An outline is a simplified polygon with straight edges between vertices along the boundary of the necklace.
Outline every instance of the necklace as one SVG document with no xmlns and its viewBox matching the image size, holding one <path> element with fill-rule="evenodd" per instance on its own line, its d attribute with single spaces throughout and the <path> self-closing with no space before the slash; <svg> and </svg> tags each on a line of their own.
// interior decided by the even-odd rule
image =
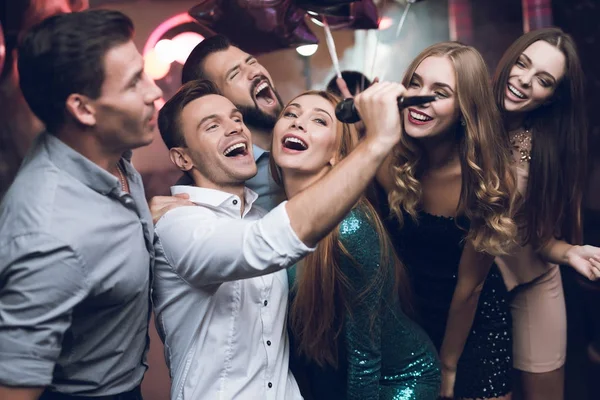
<svg viewBox="0 0 600 400">
<path fill-rule="evenodd" d="M 128 192 L 128 186 L 124 171 L 122 169 L 118 162 L 116 165 L 122 190 L 126 192 Z"/>
<path fill-rule="evenodd" d="M 526 129 L 515 134 L 511 136 L 510 141 L 511 146 L 513 151 L 517 151 L 519 155 L 519 163 L 529 163 L 531 160 L 531 152 L 532 140 L 530 132 L 528 129 Z"/>
</svg>

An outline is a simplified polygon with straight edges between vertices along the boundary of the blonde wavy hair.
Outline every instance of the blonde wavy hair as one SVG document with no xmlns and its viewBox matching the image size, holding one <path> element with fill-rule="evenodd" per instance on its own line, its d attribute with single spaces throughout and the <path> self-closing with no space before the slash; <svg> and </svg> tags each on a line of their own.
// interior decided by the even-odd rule
<svg viewBox="0 0 600 400">
<path fill-rule="evenodd" d="M 456 79 L 455 91 L 461 116 L 456 124 L 462 179 L 461 192 L 456 215 L 468 218 L 470 225 L 466 240 L 471 241 L 476 250 L 493 255 L 507 254 L 516 242 L 517 227 L 512 217 L 516 193 L 516 181 L 510 166 L 510 148 L 492 92 L 487 67 L 479 52 L 472 47 L 455 42 L 442 42 L 428 47 L 411 63 L 402 81 L 403 85 L 408 87 L 415 71 L 422 61 L 430 56 L 447 57 L 454 67 Z M 426 169 L 422 146 L 417 139 L 404 135 L 394 150 L 391 168 L 393 187 L 388 196 L 390 207 L 401 227 L 405 219 L 403 211 L 416 220 L 422 197 L 420 178 Z"/>
</svg>

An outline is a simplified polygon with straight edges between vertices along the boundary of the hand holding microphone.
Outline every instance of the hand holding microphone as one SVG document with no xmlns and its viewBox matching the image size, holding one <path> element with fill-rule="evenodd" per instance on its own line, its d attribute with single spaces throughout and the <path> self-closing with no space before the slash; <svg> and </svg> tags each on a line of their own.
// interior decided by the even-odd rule
<svg viewBox="0 0 600 400">
<path fill-rule="evenodd" d="M 387 154 L 391 149 L 400 139 L 402 133 L 402 129 L 400 115 L 398 111 L 398 99 L 404 95 L 406 90 L 401 84 L 390 82 L 380 82 L 371 86 L 356 96 L 353 103 L 354 106 L 365 126 L 366 130 L 366 136 L 365 140 L 375 147 L 374 151 L 381 152 Z"/>
</svg>

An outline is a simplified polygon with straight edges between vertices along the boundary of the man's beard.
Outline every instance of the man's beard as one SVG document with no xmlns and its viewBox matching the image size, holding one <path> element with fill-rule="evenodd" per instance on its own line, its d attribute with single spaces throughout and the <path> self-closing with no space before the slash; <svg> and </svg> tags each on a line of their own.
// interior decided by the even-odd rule
<svg viewBox="0 0 600 400">
<path fill-rule="evenodd" d="M 244 123 L 248 126 L 264 130 L 272 131 L 278 119 L 278 117 L 283 107 L 283 103 L 277 91 L 271 86 L 269 81 L 269 85 L 271 90 L 275 96 L 278 107 L 275 111 L 274 116 L 261 110 L 253 95 L 252 98 L 255 106 L 236 104 L 236 106 L 240 111 L 244 119 Z M 251 88 L 252 92 L 253 93 L 257 85 L 266 77 L 262 76 L 257 78 Z"/>
<path fill-rule="evenodd" d="M 241 112 L 244 119 L 244 123 L 248 126 L 257 128 L 263 130 L 272 131 L 277 121 L 280 110 L 277 111 L 277 116 L 266 113 L 261 110 L 257 105 L 253 107 L 251 106 L 237 105 L 237 107 Z"/>
</svg>

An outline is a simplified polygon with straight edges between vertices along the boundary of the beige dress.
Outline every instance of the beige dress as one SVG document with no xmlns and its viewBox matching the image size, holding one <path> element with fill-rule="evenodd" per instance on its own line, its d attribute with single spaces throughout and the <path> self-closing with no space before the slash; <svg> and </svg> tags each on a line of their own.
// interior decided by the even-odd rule
<svg viewBox="0 0 600 400">
<path fill-rule="evenodd" d="M 510 305 L 513 321 L 513 364 L 515 368 L 527 372 L 540 373 L 552 371 L 559 368 L 564 364 L 566 355 L 566 311 L 560 270 L 557 265 L 545 262 L 534 252 L 532 246 L 526 244 L 511 255 L 496 257 L 496 262 L 502 274 L 507 287 L 515 295 Z M 519 190 L 523 195 L 526 191 L 527 187 L 531 142 L 531 135 L 528 131 L 511 134 L 511 140 Z"/>
</svg>

